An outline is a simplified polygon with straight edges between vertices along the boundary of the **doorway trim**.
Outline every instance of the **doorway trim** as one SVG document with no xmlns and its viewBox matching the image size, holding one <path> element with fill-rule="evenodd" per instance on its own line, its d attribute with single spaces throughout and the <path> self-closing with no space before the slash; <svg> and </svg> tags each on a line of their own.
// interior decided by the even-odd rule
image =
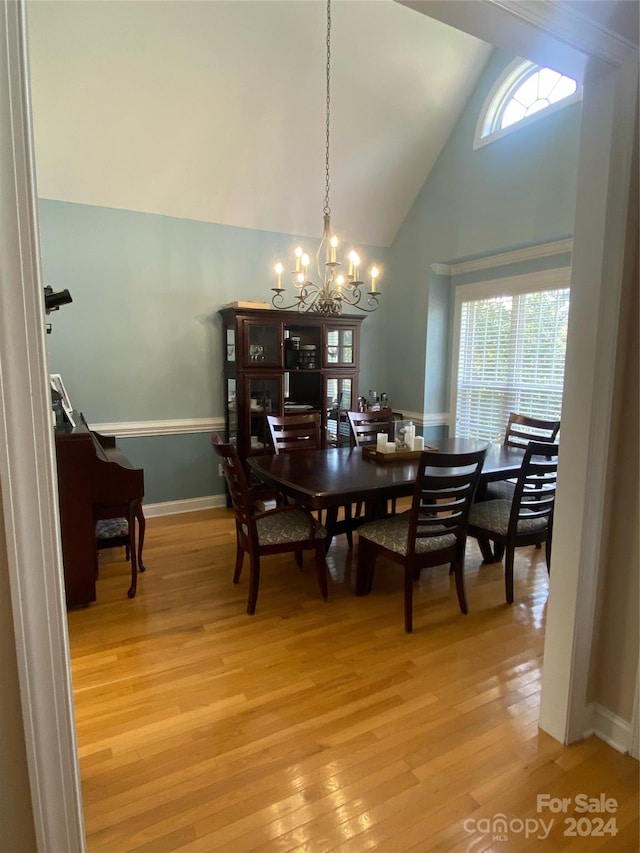
<svg viewBox="0 0 640 853">
<path fill-rule="evenodd" d="M 26 51 L 25 4 L 3 0 L 0 4 L 0 30 L 6 50 L 0 51 L 0 242 L 3 248 L 0 259 L 0 488 L 10 592 L 34 830 L 39 851 L 84 851 L 84 834 L 64 594 L 58 516 L 56 473 L 45 340 L 45 324 L 39 250 Z"/>
</svg>

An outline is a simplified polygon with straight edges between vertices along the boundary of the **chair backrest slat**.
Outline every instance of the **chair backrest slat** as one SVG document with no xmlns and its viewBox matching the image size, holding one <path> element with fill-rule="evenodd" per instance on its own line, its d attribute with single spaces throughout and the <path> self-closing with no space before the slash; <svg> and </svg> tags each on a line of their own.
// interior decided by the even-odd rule
<svg viewBox="0 0 640 853">
<path fill-rule="evenodd" d="M 390 407 L 376 411 L 359 412 L 347 411 L 350 426 L 352 446 L 376 445 L 377 433 L 386 433 L 390 442 L 394 437 L 394 423 L 393 414 Z"/>
<path fill-rule="evenodd" d="M 408 546 L 410 552 L 415 550 L 417 540 L 437 537 L 446 534 L 453 534 L 457 539 L 466 538 L 469 512 L 478 483 L 487 448 L 475 452 L 460 454 L 450 454 L 424 450 L 419 464 L 410 515 Z"/>
<path fill-rule="evenodd" d="M 318 412 L 295 415 L 288 415 L 282 416 L 268 415 L 267 420 L 274 452 L 278 454 L 284 452 L 319 449 L 321 448 L 320 416 Z"/>
<path fill-rule="evenodd" d="M 509 417 L 505 433 L 504 444 L 508 446 L 523 448 L 531 441 L 542 441 L 553 442 L 556 438 L 560 428 L 560 420 L 546 420 L 511 412 Z"/>
</svg>

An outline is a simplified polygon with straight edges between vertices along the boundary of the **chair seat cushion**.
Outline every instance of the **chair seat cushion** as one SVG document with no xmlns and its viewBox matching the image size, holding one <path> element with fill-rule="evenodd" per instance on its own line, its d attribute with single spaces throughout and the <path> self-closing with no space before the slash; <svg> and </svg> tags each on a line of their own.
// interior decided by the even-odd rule
<svg viewBox="0 0 640 853">
<path fill-rule="evenodd" d="M 306 540 L 312 537 L 312 522 L 308 515 L 301 510 L 293 509 L 286 512 L 275 512 L 256 519 L 256 523 L 259 543 L 261 546 L 270 545 L 276 545 Z M 315 532 L 318 539 L 325 539 L 328 533 L 323 525 L 316 523 Z"/>
<path fill-rule="evenodd" d="M 502 480 L 489 483 L 486 490 L 486 500 L 504 500 L 511 501 L 513 498 L 515 490 L 515 482 L 508 480 Z"/>
<path fill-rule="evenodd" d="M 103 540 L 125 537 L 129 536 L 129 527 L 127 519 L 123 517 L 113 519 L 101 520 L 96 523 L 96 539 Z"/>
<path fill-rule="evenodd" d="M 409 523 L 409 511 L 401 514 L 384 519 L 367 522 L 358 528 L 359 537 L 367 539 L 389 550 L 403 555 L 407 555 L 407 546 Z M 443 535 L 423 538 L 417 538 L 416 543 L 416 553 L 421 554 L 445 549 L 454 546 L 457 538 L 452 534 L 443 533 Z"/>
<path fill-rule="evenodd" d="M 507 500 L 492 500 L 473 504 L 471 509 L 469 522 L 471 526 L 480 528 L 503 536 L 507 534 L 511 509 L 511 502 Z M 547 526 L 547 518 L 534 517 L 530 519 L 519 519 L 516 533 L 523 534 L 533 533 L 544 530 Z"/>
</svg>

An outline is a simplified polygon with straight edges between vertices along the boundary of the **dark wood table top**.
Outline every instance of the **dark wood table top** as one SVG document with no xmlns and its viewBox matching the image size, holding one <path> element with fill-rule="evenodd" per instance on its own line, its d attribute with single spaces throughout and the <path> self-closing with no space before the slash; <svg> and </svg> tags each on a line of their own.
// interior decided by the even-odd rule
<svg viewBox="0 0 640 853">
<path fill-rule="evenodd" d="M 418 464 L 416 459 L 380 463 L 363 457 L 361 448 L 343 447 L 267 455 L 253 456 L 247 461 L 258 478 L 275 489 L 314 509 L 335 507 L 360 500 L 379 501 L 412 494 Z M 506 447 L 502 444 L 490 444 L 481 475 L 481 486 L 488 482 L 517 476 L 525 452 L 519 449 Z M 443 452 L 469 452 L 486 447 L 488 443 L 469 439 L 444 439 L 433 444 Z"/>
</svg>

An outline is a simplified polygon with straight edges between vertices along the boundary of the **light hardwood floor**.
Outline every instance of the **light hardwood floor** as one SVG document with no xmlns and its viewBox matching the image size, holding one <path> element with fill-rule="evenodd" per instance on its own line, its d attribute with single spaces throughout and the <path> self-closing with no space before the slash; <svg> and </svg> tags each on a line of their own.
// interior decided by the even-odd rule
<svg viewBox="0 0 640 853">
<path fill-rule="evenodd" d="M 247 579 L 231 584 L 236 536 L 228 509 L 148 520 L 145 555 L 148 571 L 140 576 L 137 599 L 126 599 L 128 565 L 122 551 L 103 552 L 96 604 L 68 615 L 88 851 L 182 853 L 283 853 L 287 851 L 361 853 L 430 853 L 434 851 L 638 851 L 638 763 L 594 738 L 565 748 L 537 728 L 544 625 L 548 586 L 543 550 L 520 549 L 516 564 L 516 604 L 505 605 L 502 565 L 481 566 L 476 543 L 469 542 L 466 573 L 470 615 L 459 614 L 454 584 L 445 567 L 425 571 L 416 587 L 413 636 L 404 634 L 400 568 L 379 559 L 372 595 L 354 597 L 350 555 L 341 536 L 328 553 L 332 577 L 326 604 L 320 598 L 310 556 L 301 573 L 290 556 L 265 559 L 256 616 L 245 615 Z M 615 814 L 575 813 L 576 795 L 601 796 L 616 799 Z M 537 796 L 570 798 L 565 812 L 537 811 Z M 581 817 L 575 837 L 563 834 Z"/>
</svg>

